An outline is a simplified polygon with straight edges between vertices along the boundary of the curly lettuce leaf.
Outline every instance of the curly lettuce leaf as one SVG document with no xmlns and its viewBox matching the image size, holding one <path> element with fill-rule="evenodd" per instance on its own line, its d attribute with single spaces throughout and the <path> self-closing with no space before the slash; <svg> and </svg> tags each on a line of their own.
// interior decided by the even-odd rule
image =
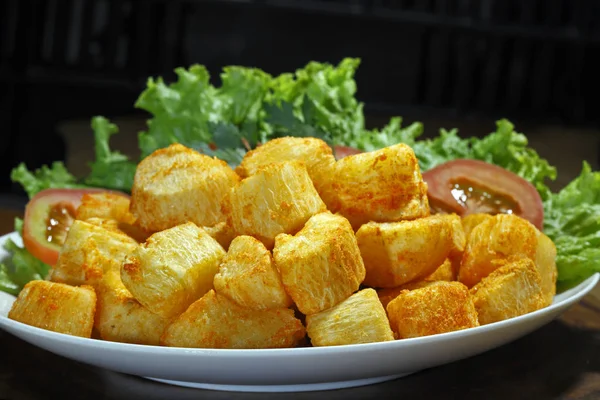
<svg viewBox="0 0 600 400">
<path fill-rule="evenodd" d="M 544 231 L 554 242 L 557 248 L 557 262 L 559 286 L 564 288 L 572 286 L 587 278 L 596 272 L 600 272 L 600 172 L 593 172 L 589 164 L 584 162 L 581 174 L 556 194 L 551 194 L 544 202 L 545 217 L 544 224 Z"/>
<path fill-rule="evenodd" d="M 149 111 L 148 130 L 139 134 L 139 144 L 143 157 L 158 149 L 174 143 L 179 143 L 199 150 L 206 149 L 206 145 L 214 144 L 221 150 L 220 154 L 230 164 L 237 161 L 239 152 L 284 133 L 293 136 L 307 136 L 313 134 L 318 137 L 328 137 L 335 144 L 343 144 L 348 137 L 358 137 L 364 132 L 364 117 L 361 104 L 355 99 L 356 87 L 354 76 L 360 60 L 348 58 L 343 60 L 336 66 L 326 63 L 311 62 L 294 73 L 287 73 L 274 77 L 258 69 L 235 66 L 225 67 L 221 76 L 221 87 L 211 85 L 209 73 L 204 66 L 194 65 L 188 69 L 176 68 L 177 81 L 168 85 L 160 78 L 148 80 L 147 87 L 137 100 L 135 107 Z M 290 106 L 293 119 L 289 116 L 286 104 Z M 228 132 L 230 137 L 224 138 L 222 132 Z"/>
<path fill-rule="evenodd" d="M 424 141 L 419 141 L 413 144 L 412 146 L 419 161 L 420 166 L 423 171 L 428 170 L 438 165 L 450 160 L 464 158 L 472 158 L 472 151 L 470 147 L 470 140 L 459 138 L 457 129 L 453 129 L 449 131 L 440 128 L 440 134 L 438 137 Z"/>
<path fill-rule="evenodd" d="M 18 246 L 13 240 L 9 239 L 4 243 L 4 249 L 11 254 L 11 258 L 6 258 L 3 263 L 0 263 L 0 290 L 15 295 L 17 295 L 26 283 L 33 280 L 45 279 L 50 269 L 50 266 L 40 261 L 36 258 L 23 247 Z M 20 232 L 22 225 L 22 221 L 18 217 L 15 221 L 15 230 Z"/>
<path fill-rule="evenodd" d="M 30 171 L 24 163 L 20 163 L 17 167 L 12 170 L 11 175 L 12 181 L 19 183 L 24 189 L 30 198 L 41 191 L 50 188 L 76 188 L 85 187 L 85 185 L 79 184 L 74 176 L 68 172 L 66 168 L 62 162 L 56 161 L 49 167 L 45 165 L 34 171 Z"/>
<path fill-rule="evenodd" d="M 139 133 L 138 140 L 142 158 L 145 157 L 157 149 L 166 147 L 174 143 L 181 143 L 189 147 L 196 148 L 203 143 L 209 143 L 211 139 L 207 124 L 210 119 L 218 120 L 222 106 L 216 94 L 216 90 L 209 82 L 209 74 L 204 66 L 194 65 L 187 70 L 179 67 L 175 71 L 178 77 L 178 81 L 167 86 L 161 78 L 156 79 L 148 78 L 147 87 L 141 94 L 135 103 L 135 107 L 148 111 L 153 117 L 147 121 L 148 131 Z"/>
<path fill-rule="evenodd" d="M 402 117 L 393 117 L 388 124 L 381 129 L 367 130 L 363 129 L 359 134 L 348 134 L 344 137 L 342 142 L 334 143 L 357 148 L 364 151 L 371 151 L 396 144 L 400 143 L 404 143 L 410 146 L 414 146 L 418 137 L 422 135 L 423 131 L 423 126 L 421 122 L 416 122 L 406 127 L 402 127 Z"/>
<path fill-rule="evenodd" d="M 331 136 L 316 125 L 314 120 L 316 107 L 312 100 L 308 99 L 303 100 L 300 117 L 296 115 L 293 105 L 283 100 L 279 105 L 266 105 L 265 109 L 268 115 L 267 121 L 273 128 L 273 132 L 269 139 L 286 136 L 303 137 L 312 137 L 321 139 L 333 147 Z"/>
<path fill-rule="evenodd" d="M 92 186 L 119 190 L 127 192 L 131 190 L 136 168 L 136 164 L 130 161 L 128 157 L 118 152 L 111 151 L 109 145 L 110 136 L 118 133 L 118 127 L 107 119 L 98 115 L 92 119 L 91 125 L 94 132 L 95 140 L 95 156 L 96 160 L 90 164 L 91 172 L 84 180 L 85 184 Z"/>
<path fill-rule="evenodd" d="M 361 136 L 365 130 L 363 104 L 357 101 L 355 96 L 357 88 L 354 78 L 355 73 L 360 63 L 360 59 L 354 58 L 345 58 L 336 66 L 328 63 L 310 62 L 304 68 L 296 70 L 295 74 L 287 73 L 274 78 L 270 86 L 271 90 L 266 97 L 266 103 L 279 105 L 283 102 L 292 104 L 295 116 L 304 122 L 309 123 L 303 119 L 302 105 L 309 100 L 314 108 L 310 124 L 317 130 L 327 132 L 330 136 L 333 144 L 347 144 L 353 139 Z"/>
<path fill-rule="evenodd" d="M 270 75 L 256 68 L 248 68 L 236 66 L 224 67 L 221 77 L 222 84 L 218 91 L 218 97 L 223 102 L 221 120 L 228 121 L 237 126 L 241 126 L 248 121 L 258 122 L 260 118 L 260 112 L 262 108 L 264 98 L 269 88 L 272 79 Z"/>
<path fill-rule="evenodd" d="M 16 296 L 21 291 L 21 287 L 14 282 L 9 274 L 8 269 L 4 263 L 0 263 L 0 291 L 2 291 Z"/>
<path fill-rule="evenodd" d="M 497 131 L 481 139 L 473 139 L 472 146 L 472 158 L 481 160 L 498 165 L 517 174 L 534 185 L 543 197 L 547 197 L 549 190 L 544 182 L 547 178 L 552 180 L 556 179 L 557 172 L 555 167 L 550 165 L 547 160 L 540 157 L 536 151 L 528 146 L 528 141 L 525 135 L 514 130 L 514 125 L 506 119 L 497 121 Z"/>
<path fill-rule="evenodd" d="M 24 220 L 21 218 L 16 217 L 14 221 L 14 230 L 21 236 L 22 236 Z"/>
<path fill-rule="evenodd" d="M 259 119 L 262 108 L 262 102 L 272 78 L 262 70 L 234 66 L 225 68 L 221 77 L 222 85 L 219 89 L 210 84 L 210 77 L 206 67 L 199 65 L 194 65 L 188 69 L 178 67 L 175 71 L 179 79 L 168 86 L 161 78 L 148 80 L 147 87 L 137 100 L 135 106 L 152 114 L 152 118 L 148 122 L 148 131 L 139 133 L 139 144 L 143 158 L 156 150 L 174 143 L 180 143 L 190 148 L 199 149 L 205 145 L 213 142 L 215 124 L 231 124 L 244 131 L 244 137 L 248 136 L 255 141 L 258 134 Z M 242 145 L 241 141 L 237 144 Z"/>
<path fill-rule="evenodd" d="M 218 158 L 227 162 L 230 167 L 234 169 L 240 164 L 247 151 L 243 148 L 228 148 L 218 149 L 211 148 L 209 145 L 201 144 L 198 150 L 202 153 L 209 156 Z"/>
</svg>

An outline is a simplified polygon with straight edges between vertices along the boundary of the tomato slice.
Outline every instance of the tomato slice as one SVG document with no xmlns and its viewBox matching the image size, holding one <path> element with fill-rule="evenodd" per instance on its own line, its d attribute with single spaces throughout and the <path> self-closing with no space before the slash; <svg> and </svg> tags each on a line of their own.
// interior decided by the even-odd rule
<svg viewBox="0 0 600 400">
<path fill-rule="evenodd" d="M 106 192 L 106 189 L 45 189 L 37 194 L 26 204 L 22 237 L 25 248 L 35 257 L 41 261 L 52 266 L 56 264 L 60 250 L 65 240 L 70 226 L 75 218 L 76 211 L 84 194 L 91 193 Z M 111 191 L 126 196 L 124 193 Z"/>
<path fill-rule="evenodd" d="M 461 215 L 466 215 L 474 213 L 487 213 L 491 214 L 510 213 L 523 217 L 541 230 L 543 225 L 543 206 L 541 198 L 537 190 L 531 183 L 510 171 L 495 165 L 480 160 L 458 159 L 440 165 L 424 173 L 422 178 L 428 183 L 428 196 L 432 212 L 452 212 Z"/>
<path fill-rule="evenodd" d="M 337 160 L 338 160 L 347 156 L 362 153 L 362 151 L 352 147 L 346 146 L 345 146 L 338 145 L 334 146 L 334 155 Z"/>
</svg>

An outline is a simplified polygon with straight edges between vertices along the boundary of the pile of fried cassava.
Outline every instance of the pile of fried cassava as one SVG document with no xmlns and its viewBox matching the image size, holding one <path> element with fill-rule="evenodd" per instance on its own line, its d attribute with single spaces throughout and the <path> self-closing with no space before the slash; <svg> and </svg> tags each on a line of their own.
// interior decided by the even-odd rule
<svg viewBox="0 0 600 400">
<path fill-rule="evenodd" d="M 431 215 L 426 188 L 413 149 L 401 144 L 336 160 L 330 147 L 321 139 L 284 137 L 270 141 L 249 152 L 235 171 L 224 162 L 177 144 L 155 151 L 138 165 L 131 197 L 108 191 L 84 195 L 58 259 L 47 280 L 32 281 L 22 289 L 8 317 L 26 324 L 66 334 L 120 342 L 181 347 L 247 349 L 347 345 L 419 337 L 475 327 L 519 316 L 551 305 L 556 289 L 556 248 L 550 239 L 524 218 L 511 214 Z"/>
</svg>

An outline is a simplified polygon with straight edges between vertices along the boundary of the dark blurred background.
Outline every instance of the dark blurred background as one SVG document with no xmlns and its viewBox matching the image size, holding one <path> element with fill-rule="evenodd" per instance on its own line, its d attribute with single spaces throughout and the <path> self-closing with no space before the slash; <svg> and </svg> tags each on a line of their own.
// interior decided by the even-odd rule
<svg viewBox="0 0 600 400">
<path fill-rule="evenodd" d="M 494 121 L 505 116 L 516 124 L 517 130 L 525 132 L 539 152 L 560 168 L 556 189 L 579 173 L 582 159 L 587 159 L 597 169 L 599 136 L 598 83 L 600 36 L 600 1 L 592 0 L 253 0 L 222 1 L 90 0 L 0 0 L 0 192 L 20 193 L 9 181 L 10 170 L 22 160 L 32 169 L 55 160 L 64 160 L 75 174 L 84 175 L 93 151 L 89 117 L 100 114 L 114 118 L 122 132 L 111 144 L 126 153 L 136 156 L 137 132 L 144 128 L 144 116 L 132 108 L 149 75 L 161 75 L 171 81 L 174 67 L 198 63 L 205 64 L 216 79 L 222 66 L 233 64 L 255 66 L 273 74 L 294 70 L 313 60 L 336 63 L 348 55 L 363 59 L 357 75 L 359 101 L 364 101 L 368 126 L 380 126 L 392 115 L 402 115 L 407 122 L 424 121 L 428 137 L 437 134 L 439 127 L 459 127 L 463 136 L 482 136 L 494 130 Z"/>
</svg>

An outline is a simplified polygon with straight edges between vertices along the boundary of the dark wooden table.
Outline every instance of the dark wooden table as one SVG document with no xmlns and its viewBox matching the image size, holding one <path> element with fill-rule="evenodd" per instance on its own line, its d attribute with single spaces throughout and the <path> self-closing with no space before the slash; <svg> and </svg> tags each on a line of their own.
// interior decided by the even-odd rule
<svg viewBox="0 0 600 400">
<path fill-rule="evenodd" d="M 284 394 L 238 393 L 189 389 L 162 384 L 89 366 L 63 358 L 26 343 L 0 330 L 0 399 L 109 399 L 281 399 L 352 399 L 375 398 L 420 399 L 600 399 L 600 286 L 592 293 L 557 320 L 519 340 L 478 356 L 425 371 L 393 381 L 370 386 L 332 391 Z M 22 212 L 6 206 L 0 209 L 0 233 L 11 232 L 13 217 Z"/>
</svg>

